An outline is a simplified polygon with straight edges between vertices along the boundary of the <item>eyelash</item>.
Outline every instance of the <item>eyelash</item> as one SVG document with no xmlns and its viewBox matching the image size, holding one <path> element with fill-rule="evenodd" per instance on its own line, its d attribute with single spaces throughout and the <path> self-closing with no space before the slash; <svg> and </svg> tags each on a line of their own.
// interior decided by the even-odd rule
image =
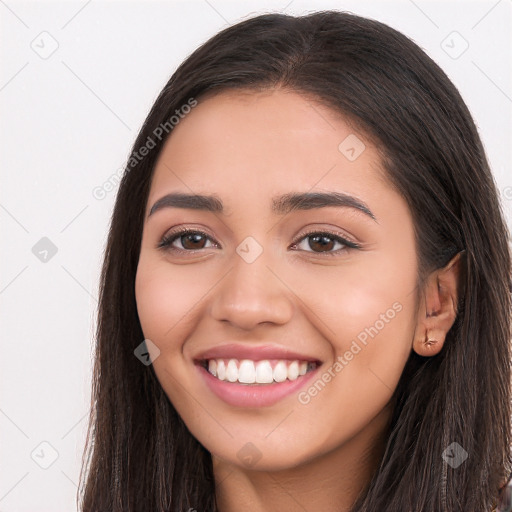
<svg viewBox="0 0 512 512">
<path fill-rule="evenodd" d="M 295 246 L 305 239 L 306 239 L 315 235 L 325 236 L 345 246 L 344 248 L 333 251 L 326 252 L 302 251 L 316 254 L 330 256 L 335 256 L 353 249 L 361 249 L 360 245 L 345 238 L 337 234 L 327 231 L 311 231 L 309 232 L 303 233 L 293 241 L 292 246 Z M 207 238 L 211 238 L 208 234 L 201 231 L 185 228 L 180 229 L 165 235 L 158 244 L 157 248 L 165 251 L 183 253 L 192 253 L 203 250 L 202 249 L 192 250 L 182 249 L 170 246 L 174 241 L 187 234 L 198 234 Z"/>
</svg>

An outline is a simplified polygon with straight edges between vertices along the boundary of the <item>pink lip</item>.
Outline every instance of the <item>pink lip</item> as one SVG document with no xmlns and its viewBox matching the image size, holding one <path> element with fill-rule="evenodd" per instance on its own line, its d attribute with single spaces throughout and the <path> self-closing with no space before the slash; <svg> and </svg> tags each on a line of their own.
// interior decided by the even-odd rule
<svg viewBox="0 0 512 512">
<path fill-rule="evenodd" d="M 211 391 L 219 398 L 228 404 L 237 407 L 259 407 L 270 406 L 287 396 L 297 391 L 308 383 L 317 374 L 319 367 L 292 381 L 287 380 L 283 382 L 261 385 L 250 385 L 234 382 L 222 381 L 210 374 L 206 368 L 197 363 L 195 366 Z"/>
<path fill-rule="evenodd" d="M 237 344 L 228 344 L 217 346 L 205 351 L 194 358 L 195 361 L 202 361 L 212 359 L 249 359 L 254 361 L 258 361 L 267 359 L 282 360 L 293 360 L 319 362 L 317 358 L 298 353 L 288 349 L 269 345 L 258 346 Z"/>
</svg>

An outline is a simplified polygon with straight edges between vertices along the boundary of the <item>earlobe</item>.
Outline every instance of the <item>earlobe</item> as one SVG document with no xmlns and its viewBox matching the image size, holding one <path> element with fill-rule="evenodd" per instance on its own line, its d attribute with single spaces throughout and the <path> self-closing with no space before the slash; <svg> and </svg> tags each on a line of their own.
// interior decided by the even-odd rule
<svg viewBox="0 0 512 512">
<path fill-rule="evenodd" d="M 436 355 L 442 350 L 447 334 L 454 323 L 457 316 L 459 297 L 464 293 L 463 284 L 464 263 L 465 251 L 461 251 L 454 256 L 444 268 L 436 270 L 429 276 L 423 293 L 418 312 L 416 329 L 413 342 L 413 350 L 419 355 L 426 357 Z"/>
</svg>

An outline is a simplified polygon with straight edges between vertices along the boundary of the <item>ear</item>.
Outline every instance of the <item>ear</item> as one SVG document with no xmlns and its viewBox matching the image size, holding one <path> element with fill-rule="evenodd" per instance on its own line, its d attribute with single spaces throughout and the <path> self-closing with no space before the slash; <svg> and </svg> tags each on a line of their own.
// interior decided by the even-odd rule
<svg viewBox="0 0 512 512">
<path fill-rule="evenodd" d="M 457 314 L 459 296 L 463 293 L 462 277 L 465 260 L 465 251 L 461 251 L 454 256 L 444 268 L 433 271 L 428 278 L 423 291 L 419 306 L 417 317 L 417 323 L 413 343 L 413 349 L 418 355 L 427 357 L 438 354 L 444 345 L 447 334 L 455 321 Z"/>
</svg>

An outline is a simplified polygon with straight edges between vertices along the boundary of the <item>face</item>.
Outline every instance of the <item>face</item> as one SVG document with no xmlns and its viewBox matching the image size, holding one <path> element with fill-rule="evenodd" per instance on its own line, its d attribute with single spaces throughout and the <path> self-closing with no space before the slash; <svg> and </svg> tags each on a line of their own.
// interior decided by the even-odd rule
<svg viewBox="0 0 512 512">
<path fill-rule="evenodd" d="M 405 201 L 386 181 L 377 150 L 363 134 L 355 131 L 339 114 L 295 92 L 277 90 L 260 93 L 227 91 L 203 100 L 174 128 L 157 161 L 148 199 L 135 287 L 138 314 L 144 334 L 160 351 L 153 358 L 154 371 L 165 392 L 191 432 L 213 455 L 238 466 L 249 465 L 267 470 L 293 467 L 342 448 L 365 431 L 371 438 L 390 401 L 411 350 L 416 318 L 416 256 L 412 218 Z M 214 201 L 194 203 L 164 197 L 178 193 L 210 196 Z M 289 203 L 294 194 L 328 194 L 325 199 L 306 195 Z"/>
</svg>

